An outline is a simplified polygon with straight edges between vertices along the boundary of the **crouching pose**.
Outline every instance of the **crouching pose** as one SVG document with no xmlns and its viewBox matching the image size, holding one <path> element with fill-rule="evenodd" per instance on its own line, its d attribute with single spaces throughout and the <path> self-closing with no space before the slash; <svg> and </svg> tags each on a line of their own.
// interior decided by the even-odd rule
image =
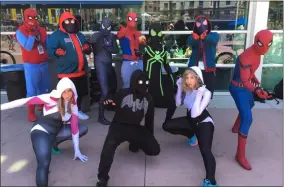
<svg viewBox="0 0 284 187">
<path fill-rule="evenodd" d="M 158 143 L 153 134 L 154 110 L 154 105 L 151 96 L 147 93 L 149 82 L 148 76 L 142 70 L 137 70 L 132 74 L 131 79 L 130 88 L 122 89 L 116 94 L 114 98 L 114 102 L 117 108 L 112 122 L 109 128 L 108 134 L 104 143 L 103 149 L 101 154 L 99 167 L 98 172 L 98 178 L 97 187 L 106 187 L 109 179 L 109 172 L 113 161 L 116 148 L 122 143 L 126 141 L 130 142 L 129 146 L 129 150 L 133 152 L 138 152 L 139 148 L 143 150 L 145 154 L 151 156 L 157 156 L 160 152 L 160 147 Z M 141 126 L 140 124 L 145 115 L 145 126 Z"/>
<path fill-rule="evenodd" d="M 199 143 L 199 147 L 202 155 L 206 171 L 206 177 L 202 186 L 217 186 L 215 179 L 216 162 L 211 150 L 212 143 L 213 139 L 214 127 L 214 123 L 212 118 L 206 108 L 210 102 L 211 96 L 211 92 L 204 86 L 202 74 L 201 70 L 198 67 L 194 66 L 186 70 L 182 78 L 178 79 L 177 83 L 178 89 L 176 97 L 176 105 L 179 106 L 184 104 L 188 110 L 187 116 L 185 117 L 175 118 L 168 121 L 163 124 L 163 129 L 169 133 L 182 135 L 190 138 L 196 135 Z"/>
<path fill-rule="evenodd" d="M 77 92 L 75 86 L 69 78 L 62 78 L 57 85 L 57 89 L 52 91 L 50 94 L 45 94 L 41 95 L 17 100 L 7 103 L 1 105 L 1 110 L 4 110 L 17 107 L 24 105 L 44 104 L 43 111 L 43 116 L 36 121 L 33 126 L 31 130 L 31 139 L 33 147 L 34 152 L 36 156 L 38 167 L 37 165 L 36 178 L 36 185 L 42 187 L 48 187 L 48 179 L 49 167 L 51 159 L 51 152 L 53 143 L 56 142 L 56 136 L 65 124 L 70 123 L 75 154 L 74 155 L 74 159 L 78 158 L 84 162 L 89 158 L 81 153 L 79 147 L 79 140 L 78 115 L 78 108 L 76 103 L 77 97 Z M 81 134 L 82 135 L 87 133 L 87 129 L 86 126 Z M 65 137 L 66 141 L 69 137 Z"/>
</svg>

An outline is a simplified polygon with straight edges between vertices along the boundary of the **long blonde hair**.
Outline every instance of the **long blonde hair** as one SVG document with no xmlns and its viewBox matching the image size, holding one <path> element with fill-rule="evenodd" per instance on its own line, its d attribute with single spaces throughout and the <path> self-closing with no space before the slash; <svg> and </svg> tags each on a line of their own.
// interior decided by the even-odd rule
<svg viewBox="0 0 284 187">
<path fill-rule="evenodd" d="M 61 96 L 60 99 L 58 101 L 58 109 L 59 113 L 63 116 L 65 116 L 66 112 L 65 109 L 64 100 Z M 68 103 L 67 106 L 67 113 L 71 114 L 72 113 L 71 109 L 71 105 L 74 98 L 74 94 Z"/>
<path fill-rule="evenodd" d="M 191 91 L 192 89 L 188 87 L 188 85 L 186 83 L 186 78 L 189 74 L 195 77 L 196 79 L 196 84 L 194 89 L 197 89 L 198 88 L 203 84 L 202 81 L 195 71 L 191 70 L 192 69 L 187 69 L 183 74 L 182 81 L 183 79 L 182 83 L 183 91 L 186 92 L 190 90 Z"/>
</svg>

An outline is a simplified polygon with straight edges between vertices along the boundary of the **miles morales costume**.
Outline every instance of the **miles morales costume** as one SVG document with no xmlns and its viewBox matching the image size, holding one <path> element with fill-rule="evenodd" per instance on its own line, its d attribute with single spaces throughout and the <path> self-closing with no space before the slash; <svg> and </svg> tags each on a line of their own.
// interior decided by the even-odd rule
<svg viewBox="0 0 284 187">
<path fill-rule="evenodd" d="M 87 82 L 88 63 L 85 54 L 89 54 L 91 49 L 90 45 L 85 38 L 85 37 L 79 30 L 79 23 L 72 14 L 68 12 L 64 12 L 60 17 L 59 24 L 59 29 L 53 33 L 51 35 L 48 39 L 48 47 L 47 45 L 48 55 L 55 60 L 57 73 L 59 79 L 66 77 L 70 78 L 74 83 L 78 91 L 78 106 L 80 111 L 81 108 L 82 97 L 88 95 L 88 80 Z M 85 114 L 83 112 L 79 111 L 79 117 L 81 119 L 88 119 L 89 117 Z"/>
<path fill-rule="evenodd" d="M 150 26 L 149 36 L 147 40 L 147 44 L 145 47 L 145 53 L 143 56 L 144 70 L 147 74 L 150 80 L 148 93 L 153 97 L 154 103 L 156 107 L 168 108 L 165 121 L 171 119 L 175 111 L 176 107 L 174 95 L 174 88 L 175 82 L 172 73 L 171 68 L 168 62 L 167 57 L 168 53 L 162 43 L 162 38 L 163 38 L 161 25 L 159 23 L 155 23 Z M 162 84 L 162 66 L 163 66 L 170 80 L 171 84 L 166 85 Z"/>
<path fill-rule="evenodd" d="M 118 47 L 116 41 L 116 37 L 115 35 L 111 33 L 111 22 L 109 19 L 105 18 L 104 19 L 101 24 L 100 31 L 96 33 L 91 37 L 91 41 L 94 55 L 94 65 L 96 70 L 97 78 L 99 82 L 101 89 L 101 97 L 99 103 L 99 115 L 98 120 L 101 124 L 106 125 L 110 125 L 110 123 L 104 116 L 104 108 L 103 104 L 104 100 L 106 100 L 110 90 L 109 85 L 110 85 L 109 81 L 113 81 L 115 85 L 115 91 L 116 89 L 116 79 L 114 80 L 109 80 L 110 76 L 115 75 L 115 71 L 112 65 L 112 54 L 116 54 L 118 51 Z"/>
<path fill-rule="evenodd" d="M 235 158 L 238 162 L 244 169 L 251 170 L 252 168 L 245 155 L 245 150 L 246 142 L 249 130 L 253 120 L 252 117 L 252 108 L 254 107 L 254 103 L 253 92 L 260 98 L 267 99 L 271 97 L 268 92 L 264 91 L 259 87 L 260 83 L 254 74 L 259 66 L 262 55 L 266 54 L 272 44 L 273 38 L 273 34 L 268 30 L 261 30 L 256 34 L 253 45 L 247 49 L 237 58 L 235 67 L 234 72 L 233 79 L 229 87 L 229 90 L 236 104 L 239 114 L 232 129 L 234 133 L 238 133 L 238 145 L 237 152 Z"/>
<path fill-rule="evenodd" d="M 140 58 L 142 54 L 139 50 L 139 45 L 140 43 L 145 45 L 146 39 L 145 37 L 145 40 L 141 40 L 142 36 L 141 32 L 136 30 L 137 15 L 133 12 L 129 12 L 127 15 L 126 20 L 127 26 L 125 27 L 121 25 L 120 29 L 117 34 L 117 38 L 119 39 L 121 49 L 123 53 L 123 62 L 121 70 L 122 81 L 123 83 L 123 88 L 129 88 L 130 84 L 130 78 L 133 72 L 138 69 L 143 70 L 143 63 L 141 59 Z"/>
<path fill-rule="evenodd" d="M 24 23 L 20 26 L 16 32 L 16 38 L 19 43 L 21 48 L 24 65 L 25 78 L 26 82 L 27 97 L 30 97 L 49 92 L 50 86 L 50 79 L 48 65 L 47 61 L 48 57 L 46 49 L 46 41 L 47 35 L 46 30 L 38 25 L 38 15 L 35 9 L 29 8 L 24 11 Z M 36 118 L 34 110 L 36 105 L 28 105 L 28 120 L 32 122 L 36 121 Z M 40 105 L 39 110 L 42 110 L 42 105 Z"/>
<path fill-rule="evenodd" d="M 194 66 L 198 66 L 202 71 L 203 76 L 206 87 L 212 94 L 212 98 L 213 98 L 215 79 L 216 64 L 215 61 L 216 53 L 216 49 L 219 39 L 219 34 L 215 32 L 211 32 L 212 28 L 210 21 L 206 17 L 202 16 L 199 16 L 195 21 L 193 29 L 193 33 L 188 38 L 188 43 L 192 48 L 192 52 L 188 66 L 190 67 Z"/>
<path fill-rule="evenodd" d="M 121 89 L 115 96 L 113 100 L 116 105 L 115 115 L 111 124 L 109 128 L 108 134 L 105 140 L 103 148 L 100 159 L 98 178 L 99 179 L 96 185 L 98 187 L 106 187 L 109 179 L 109 173 L 114 157 L 116 148 L 122 143 L 126 141 L 130 142 L 129 149 L 131 152 L 135 152 L 139 151 L 139 148 L 143 150 L 145 154 L 151 156 L 157 156 L 160 152 L 160 147 L 158 143 L 153 134 L 154 128 L 154 106 L 153 101 L 151 95 L 147 93 L 149 82 L 148 76 L 142 70 L 137 70 L 132 73 L 131 79 L 130 88 L 125 89 Z M 139 125 L 145 116 L 145 126 Z"/>
</svg>

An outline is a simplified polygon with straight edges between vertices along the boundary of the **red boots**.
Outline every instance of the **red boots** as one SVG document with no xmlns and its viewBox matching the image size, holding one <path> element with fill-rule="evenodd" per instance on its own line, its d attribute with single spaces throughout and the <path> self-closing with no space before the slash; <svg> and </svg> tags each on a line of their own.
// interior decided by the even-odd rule
<svg viewBox="0 0 284 187">
<path fill-rule="evenodd" d="M 238 143 L 237 152 L 235 158 L 238 163 L 245 169 L 247 170 L 251 170 L 252 168 L 245 155 L 245 151 L 247 138 L 245 137 L 240 136 L 242 135 L 238 135 Z"/>
<path fill-rule="evenodd" d="M 236 120 L 232 129 L 233 134 L 234 133 L 238 133 L 241 121 L 240 119 L 240 115 L 238 113 L 238 116 Z"/>
<path fill-rule="evenodd" d="M 28 105 L 28 120 L 31 122 L 35 122 L 37 119 L 35 115 L 35 105 Z"/>
</svg>

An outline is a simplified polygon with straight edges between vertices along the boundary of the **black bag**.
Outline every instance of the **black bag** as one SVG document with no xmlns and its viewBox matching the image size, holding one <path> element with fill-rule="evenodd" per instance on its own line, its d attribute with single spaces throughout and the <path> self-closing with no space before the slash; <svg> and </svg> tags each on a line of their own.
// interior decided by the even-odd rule
<svg viewBox="0 0 284 187">
<path fill-rule="evenodd" d="M 283 78 L 275 87 L 273 91 L 274 97 L 278 98 L 279 99 L 283 99 Z"/>
</svg>

